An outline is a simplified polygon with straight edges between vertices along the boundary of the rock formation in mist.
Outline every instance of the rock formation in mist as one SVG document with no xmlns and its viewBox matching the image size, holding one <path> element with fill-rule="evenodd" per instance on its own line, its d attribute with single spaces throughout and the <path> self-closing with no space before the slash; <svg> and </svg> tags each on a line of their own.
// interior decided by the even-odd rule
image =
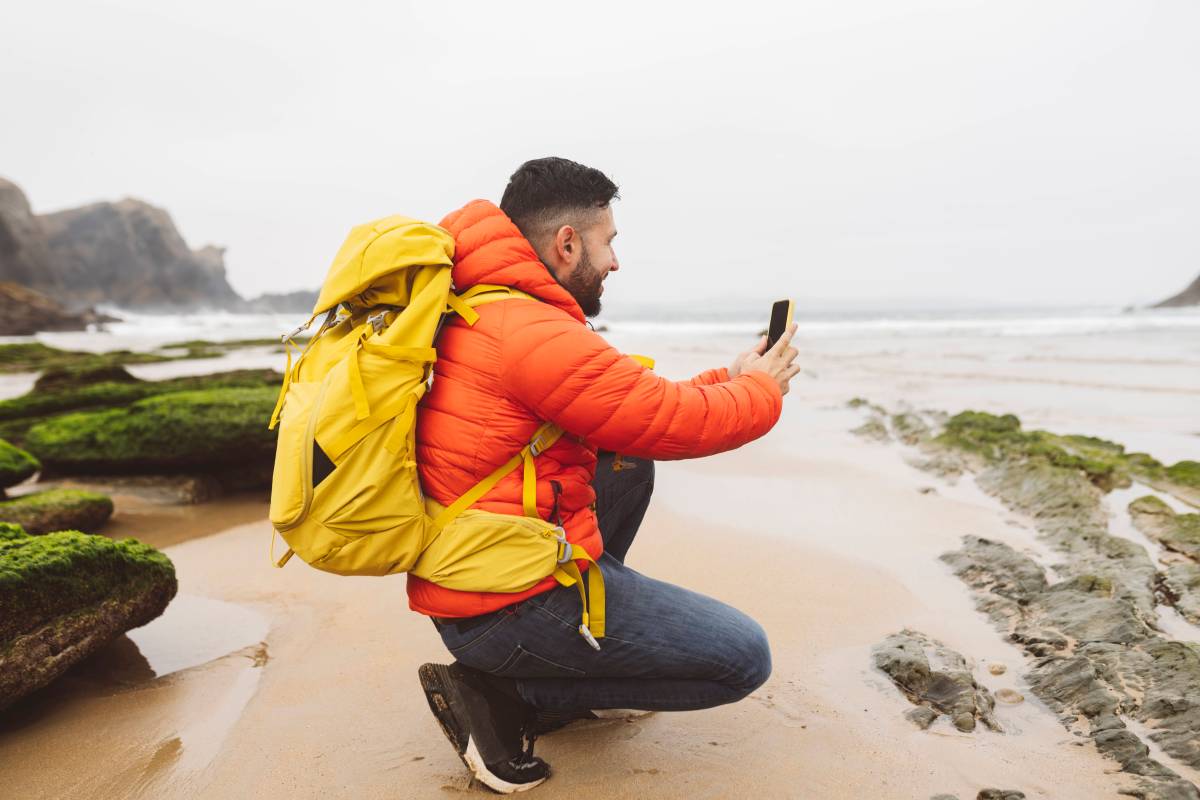
<svg viewBox="0 0 1200 800">
<path fill-rule="evenodd" d="M 1200 276 L 1198 276 L 1190 285 L 1181 292 L 1156 304 L 1152 307 L 1158 308 L 1169 307 L 1179 307 L 1196 305 L 1200 305 Z"/>
<path fill-rule="evenodd" d="M 266 293 L 246 301 L 246 309 L 253 312 L 268 313 L 288 313 L 311 314 L 319 295 L 319 289 L 301 290 L 283 293 Z"/>
<path fill-rule="evenodd" d="M 97 313 L 89 307 L 80 311 L 69 311 L 56 301 L 42 293 L 13 282 L 0 282 L 0 336 L 16 336 L 31 335 L 40 331 L 79 331 L 87 329 L 88 324 L 118 321 L 113 317 Z"/>
<path fill-rule="evenodd" d="M 97 203 L 45 215 L 33 215 L 24 193 L 13 183 L 0 179 L 0 280 L 10 281 L 39 291 L 70 307 L 107 303 L 133 309 L 177 310 L 203 307 L 240 310 L 245 303 L 227 283 L 221 248 L 189 249 L 166 211 L 136 199 Z"/>
</svg>

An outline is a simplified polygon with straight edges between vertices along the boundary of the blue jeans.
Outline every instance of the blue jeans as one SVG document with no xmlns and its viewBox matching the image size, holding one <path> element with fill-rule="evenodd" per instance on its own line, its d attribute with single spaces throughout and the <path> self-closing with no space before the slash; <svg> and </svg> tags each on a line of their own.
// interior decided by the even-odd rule
<svg viewBox="0 0 1200 800">
<path fill-rule="evenodd" d="M 646 509 L 653 489 L 654 462 L 601 452 L 594 483 L 597 495 L 597 516 L 606 551 L 598 562 L 606 582 L 606 633 L 597 652 L 579 635 L 580 599 L 576 587 L 558 587 L 498 612 L 453 623 L 437 623 L 444 643 L 459 663 L 499 676 L 514 678 L 520 695 L 535 708 L 552 711 L 624 708 L 655 710 L 689 710 L 706 708 L 742 699 L 768 679 L 771 667 L 769 646 L 763 629 L 745 614 L 712 598 L 644 576 L 623 563 Z"/>
</svg>

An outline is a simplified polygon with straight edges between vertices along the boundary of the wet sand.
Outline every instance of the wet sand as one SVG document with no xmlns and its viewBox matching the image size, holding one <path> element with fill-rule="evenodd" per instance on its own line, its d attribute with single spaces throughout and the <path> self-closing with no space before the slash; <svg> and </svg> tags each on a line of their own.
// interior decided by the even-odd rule
<svg viewBox="0 0 1200 800">
<path fill-rule="evenodd" d="M 1039 557 L 1031 527 L 966 481 L 953 487 L 907 465 L 901 450 L 860 440 L 848 432 L 860 419 L 844 402 L 855 395 L 954 411 L 967 407 L 1014 411 L 1037 425 L 1161 444 L 1147 449 L 1162 459 L 1196 457 L 1199 447 L 1187 420 L 1199 393 L 1195 355 L 1186 349 L 1123 373 L 1115 363 L 1095 376 L 1096 343 L 1053 342 L 1054 370 L 992 345 L 957 341 L 953 345 L 813 342 L 808 349 L 809 376 L 795 383 L 779 427 L 764 440 L 712 459 L 659 464 L 655 500 L 628 560 L 633 567 L 731 602 L 761 620 L 773 643 L 774 671 L 767 684 L 741 704 L 703 711 L 573 726 L 539 741 L 538 752 L 553 764 L 555 776 L 531 797 L 665 797 L 925 798 L 944 792 L 971 799 L 984 786 L 1018 789 L 1031 798 L 1112 798 L 1132 782 L 1088 742 L 1070 734 L 1021 682 L 1025 658 L 978 614 L 966 589 L 937 558 L 968 533 L 995 538 Z M 414 674 L 418 664 L 447 657 L 430 623 L 407 610 L 402 579 L 355 579 L 324 575 L 295 562 L 278 571 L 267 562 L 269 530 L 261 500 L 242 498 L 167 511 L 119 505 L 112 533 L 139 536 L 164 548 L 177 566 L 181 593 L 165 615 L 7 712 L 0 724 L 0 768 L 6 797 L 269 798 L 487 796 L 470 782 L 424 705 Z M 995 709 L 1006 733 L 960 733 L 943 720 L 922 732 L 902 717 L 910 703 L 871 664 L 870 647 L 904 626 L 921 630 L 976 661 L 975 678 L 991 689 L 1016 688 L 1027 701 Z M 619 341 L 627 350 L 659 355 L 661 371 L 676 379 L 729 359 L 741 343 L 720 341 L 684 346 Z M 1113 358 L 1139 343 L 1117 342 Z M 998 677 L 987 669 L 998 662 L 1008 669 Z"/>
</svg>

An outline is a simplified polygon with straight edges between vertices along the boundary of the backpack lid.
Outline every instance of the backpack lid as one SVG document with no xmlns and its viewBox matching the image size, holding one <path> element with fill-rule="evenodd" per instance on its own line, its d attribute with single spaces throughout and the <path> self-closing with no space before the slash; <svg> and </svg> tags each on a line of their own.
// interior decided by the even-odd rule
<svg viewBox="0 0 1200 800">
<path fill-rule="evenodd" d="M 369 296 L 360 300 L 360 305 L 407 305 L 411 288 L 400 272 L 411 267 L 428 265 L 452 267 L 455 244 L 453 237 L 440 226 L 399 215 L 391 215 L 353 228 L 334 258 L 313 311 L 314 316 L 361 296 L 372 288 Z"/>
</svg>

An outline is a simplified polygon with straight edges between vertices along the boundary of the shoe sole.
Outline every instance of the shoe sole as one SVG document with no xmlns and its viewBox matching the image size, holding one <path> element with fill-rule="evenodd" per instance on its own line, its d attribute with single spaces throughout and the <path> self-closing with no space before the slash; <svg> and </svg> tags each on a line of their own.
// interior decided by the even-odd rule
<svg viewBox="0 0 1200 800">
<path fill-rule="evenodd" d="M 454 685 L 454 679 L 447 666 L 438 664 L 423 664 L 418 671 L 419 679 L 431 711 L 443 732 L 470 773 L 487 788 L 499 794 L 512 794 L 534 788 L 544 782 L 545 778 L 522 784 L 515 784 L 505 781 L 494 774 L 488 769 L 469 734 L 469 726 L 455 711 L 462 708 L 462 700 Z"/>
</svg>

